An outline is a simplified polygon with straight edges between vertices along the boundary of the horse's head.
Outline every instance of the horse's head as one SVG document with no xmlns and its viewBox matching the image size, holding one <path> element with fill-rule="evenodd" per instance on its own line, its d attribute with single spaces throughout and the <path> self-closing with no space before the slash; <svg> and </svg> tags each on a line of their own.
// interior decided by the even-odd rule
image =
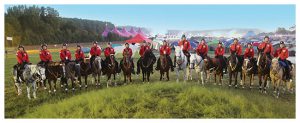
<svg viewBox="0 0 300 123">
<path fill-rule="evenodd" d="M 248 71 L 252 69 L 254 65 L 251 63 L 250 59 L 244 59 L 243 65 L 242 68 L 244 70 L 248 70 Z"/>
<path fill-rule="evenodd" d="M 272 66 L 271 64 L 272 68 L 278 68 L 279 67 L 279 63 L 278 58 L 273 58 L 272 61 Z"/>
</svg>

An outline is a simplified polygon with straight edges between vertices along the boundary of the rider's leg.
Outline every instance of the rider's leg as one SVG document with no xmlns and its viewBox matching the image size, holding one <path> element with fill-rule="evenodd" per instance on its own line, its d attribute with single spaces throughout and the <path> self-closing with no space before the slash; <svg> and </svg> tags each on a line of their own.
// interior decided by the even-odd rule
<svg viewBox="0 0 300 123">
<path fill-rule="evenodd" d="M 157 63 L 155 70 L 159 70 L 160 68 L 160 58 L 158 58 Z"/>
<path fill-rule="evenodd" d="M 174 63 L 173 67 L 176 67 L 176 56 L 174 56 Z"/>
<path fill-rule="evenodd" d="M 167 58 L 170 68 L 171 66 L 171 71 L 174 71 L 174 69 L 172 61 L 170 56 L 168 55 L 167 54 Z"/>
<path fill-rule="evenodd" d="M 91 56 L 90 60 L 90 64 L 89 65 L 92 70 L 93 66 L 92 64 L 95 58 L 94 54 L 93 56 Z"/>
<path fill-rule="evenodd" d="M 284 60 L 281 60 L 286 64 L 285 68 L 286 70 L 285 74 L 286 72 L 286 78 L 287 80 L 290 79 L 290 71 L 289 64 L 285 58 Z"/>
</svg>

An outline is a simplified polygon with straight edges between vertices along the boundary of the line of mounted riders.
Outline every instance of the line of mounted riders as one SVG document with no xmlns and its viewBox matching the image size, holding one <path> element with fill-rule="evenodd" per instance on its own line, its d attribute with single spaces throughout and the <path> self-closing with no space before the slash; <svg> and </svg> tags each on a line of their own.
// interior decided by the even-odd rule
<svg viewBox="0 0 300 123">
<path fill-rule="evenodd" d="M 156 70 L 160 70 L 160 80 L 164 79 L 164 75 L 169 81 L 169 68 L 172 72 L 176 67 L 177 83 L 179 80 L 179 71 L 184 70 L 184 81 L 192 78 L 191 69 L 194 69 L 198 75 L 198 84 L 202 79 L 202 85 L 210 79 L 209 75 L 212 74 L 215 76 L 215 83 L 217 83 L 217 77 L 219 78 L 218 83 L 222 85 L 223 74 L 229 72 L 229 86 L 238 86 L 237 79 L 238 73 L 240 73 L 241 81 L 241 85 L 244 89 L 246 77 L 249 77 L 250 81 L 249 87 L 252 88 L 253 75 L 258 74 L 259 82 L 259 88 L 261 92 L 266 92 L 267 80 L 271 77 L 274 87 L 274 91 L 279 97 L 279 88 L 282 82 L 290 82 L 294 66 L 286 59 L 289 57 L 288 50 L 285 46 L 284 42 L 280 42 L 280 47 L 273 54 L 273 48 L 268 36 L 265 37 L 263 42 L 258 45 L 258 59 L 254 58 L 254 50 L 251 43 L 248 43 L 243 56 L 242 53 L 242 47 L 236 38 L 230 48 L 230 57 L 224 57 L 225 49 L 220 41 L 215 51 L 215 58 L 211 58 L 207 55 L 208 51 L 208 47 L 204 39 L 202 39 L 195 51 L 197 53 L 190 53 L 191 45 L 184 34 L 175 49 L 174 65 L 170 57 L 171 49 L 165 40 L 159 50 L 160 55 L 157 61 Z M 86 57 L 78 44 L 75 53 L 75 60 L 72 60 L 71 53 L 68 49 L 66 43 L 63 44 L 60 53 L 60 57 L 61 61 L 58 62 L 52 61 L 52 56 L 49 50 L 47 50 L 47 44 L 42 44 L 40 52 L 40 62 L 36 65 L 31 64 L 27 53 L 24 46 L 20 45 L 16 54 L 18 63 L 13 68 L 13 72 L 16 90 L 18 95 L 22 94 L 21 83 L 25 81 L 27 88 L 27 95 L 30 100 L 30 88 L 33 87 L 33 97 L 36 98 L 36 89 L 39 84 L 46 89 L 46 80 L 48 80 L 49 86 L 49 93 L 56 92 L 56 81 L 60 79 L 62 89 L 64 86 L 66 93 L 68 90 L 68 80 L 71 80 L 73 93 L 75 91 L 76 81 L 79 80 L 79 90 L 83 85 L 81 81 L 82 76 L 85 80 L 85 88 L 87 88 L 87 77 L 92 74 L 94 78 L 92 80 L 96 87 L 100 87 L 100 75 L 107 75 L 107 82 L 106 86 L 113 85 L 111 77 L 114 76 L 122 70 L 124 75 L 124 83 L 131 80 L 131 74 L 135 74 L 134 67 L 134 63 L 132 57 L 132 50 L 127 42 L 123 51 L 123 57 L 119 64 L 114 57 L 115 51 L 109 42 L 104 51 L 105 59 L 100 58 L 101 49 L 96 40 L 90 50 L 90 57 Z M 139 53 L 141 57 L 137 62 L 137 75 L 142 69 L 143 81 L 149 81 L 150 75 L 153 71 L 153 66 L 156 61 L 156 58 L 152 51 L 151 43 L 145 41 L 141 44 Z M 232 84 L 232 77 L 236 78 L 234 84 Z M 54 85 L 52 88 L 52 80 Z"/>
</svg>

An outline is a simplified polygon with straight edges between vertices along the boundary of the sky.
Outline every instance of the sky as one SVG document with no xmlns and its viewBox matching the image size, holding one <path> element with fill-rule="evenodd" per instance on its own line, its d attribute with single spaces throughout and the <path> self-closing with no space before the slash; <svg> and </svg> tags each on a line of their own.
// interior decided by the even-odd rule
<svg viewBox="0 0 300 123">
<path fill-rule="evenodd" d="M 283 27 L 288 28 L 295 25 L 295 5 L 284 4 L 280 5 L 210 5 L 201 4 L 195 5 L 113 5 L 109 4 L 105 5 L 101 4 L 95 5 L 83 4 L 79 5 L 71 4 L 63 4 L 59 5 L 55 4 L 38 6 L 49 6 L 55 8 L 59 13 L 61 17 L 79 18 L 113 22 L 116 26 L 124 26 L 129 25 L 148 28 L 155 34 L 159 33 L 164 34 L 168 30 L 172 29 L 179 30 L 208 30 L 221 29 L 238 28 L 259 29 L 265 31 L 274 31 L 279 27 Z M 11 5 L 5 5 L 6 10 Z"/>
</svg>

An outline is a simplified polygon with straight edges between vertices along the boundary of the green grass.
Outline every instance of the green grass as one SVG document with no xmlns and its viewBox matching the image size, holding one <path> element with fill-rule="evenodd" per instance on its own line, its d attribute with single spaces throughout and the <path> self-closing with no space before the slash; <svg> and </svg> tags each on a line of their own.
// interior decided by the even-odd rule
<svg viewBox="0 0 300 123">
<path fill-rule="evenodd" d="M 159 72 L 155 72 L 150 79 L 150 84 L 141 82 L 141 76 L 137 77 L 133 77 L 134 84 L 124 86 L 105 88 L 106 78 L 101 78 L 103 88 L 97 89 L 90 84 L 88 90 L 76 91 L 75 95 L 70 93 L 66 94 L 59 88 L 56 95 L 51 95 L 40 87 L 37 94 L 38 98 L 31 100 L 27 100 L 25 87 L 23 84 L 23 93 L 20 97 L 16 95 L 11 73 L 12 67 L 16 62 L 15 54 L 9 54 L 5 60 L 5 118 L 295 118 L 295 94 L 284 94 L 278 99 L 274 98 L 269 89 L 267 94 L 260 94 L 257 89 L 235 89 L 224 86 L 217 86 L 210 83 L 204 86 L 199 85 L 194 81 L 182 82 L 178 83 L 174 82 L 176 77 L 175 72 L 170 72 L 171 81 L 167 82 L 159 82 Z M 37 63 L 39 59 L 37 54 L 29 54 L 32 63 Z M 123 83 L 123 74 L 115 80 L 119 83 Z M 53 53 L 54 60 L 58 60 L 58 53 Z M 257 77 L 255 77 L 255 85 L 257 85 Z M 227 76 L 225 76 L 225 83 L 227 83 Z M 116 58 L 120 59 L 120 53 Z"/>
</svg>

